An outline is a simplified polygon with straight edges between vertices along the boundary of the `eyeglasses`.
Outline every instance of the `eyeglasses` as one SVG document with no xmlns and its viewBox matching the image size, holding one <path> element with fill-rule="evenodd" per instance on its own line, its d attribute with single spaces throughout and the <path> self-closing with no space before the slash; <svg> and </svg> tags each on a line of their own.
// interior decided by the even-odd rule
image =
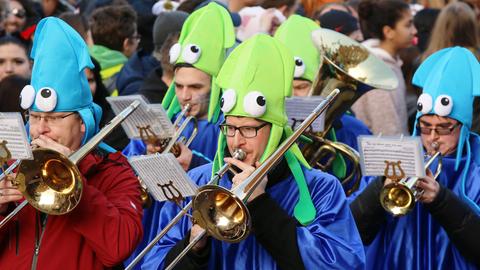
<svg viewBox="0 0 480 270">
<path fill-rule="evenodd" d="M 26 16 L 26 11 L 22 9 L 14 8 L 6 12 L 7 16 L 11 14 L 20 19 L 24 19 Z"/>
<path fill-rule="evenodd" d="M 259 130 L 267 125 L 268 125 L 268 123 L 264 123 L 256 127 L 248 126 L 244 126 L 238 127 L 226 124 L 222 124 L 221 123 L 220 128 L 223 134 L 228 137 L 234 137 L 237 129 L 239 131 L 241 135 L 245 138 L 253 138 L 257 136 L 258 130 Z"/>
<path fill-rule="evenodd" d="M 430 135 L 433 129 L 438 135 L 450 135 L 454 129 L 460 125 L 460 122 L 457 122 L 457 123 L 450 127 L 435 127 L 437 128 L 424 127 L 420 126 L 420 124 L 417 125 L 417 129 L 419 129 L 421 133 L 422 134 L 426 135 Z"/>
<path fill-rule="evenodd" d="M 55 116 L 49 115 L 43 116 L 36 114 L 32 114 L 27 111 L 25 114 L 25 120 L 31 124 L 35 124 L 39 123 L 43 118 L 46 123 L 53 125 L 57 125 L 60 124 L 62 120 L 72 115 L 76 114 L 76 112 L 71 112 L 64 115 L 59 116 Z"/>
</svg>

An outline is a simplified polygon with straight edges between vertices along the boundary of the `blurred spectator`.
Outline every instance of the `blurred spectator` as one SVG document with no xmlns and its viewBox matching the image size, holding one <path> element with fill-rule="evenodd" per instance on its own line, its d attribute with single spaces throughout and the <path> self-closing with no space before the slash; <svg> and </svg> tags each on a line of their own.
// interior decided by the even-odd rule
<svg viewBox="0 0 480 270">
<path fill-rule="evenodd" d="M 243 41 L 251 37 L 256 34 L 261 33 L 268 34 L 273 36 L 277 29 L 286 19 L 282 12 L 274 8 L 265 9 L 259 6 L 255 7 L 249 7 L 245 8 L 240 11 L 241 21 L 241 25 L 237 29 L 236 35 L 238 40 Z"/>
<path fill-rule="evenodd" d="M 246 7 L 252 7 L 260 5 L 265 1 L 263 0 L 229 0 L 228 3 L 228 9 L 233 12 L 238 12 L 242 9 Z"/>
<path fill-rule="evenodd" d="M 26 79 L 30 79 L 32 64 L 28 56 L 29 54 L 28 49 L 24 42 L 15 37 L 11 36 L 5 36 L 0 39 L 0 81 L 6 77 L 14 74 L 18 75 Z"/>
<path fill-rule="evenodd" d="M 359 41 L 363 41 L 363 36 L 360 30 L 358 21 L 355 17 L 348 13 L 343 11 L 333 9 L 320 16 L 319 20 L 320 22 L 320 27 L 330 29 L 341 33 L 348 36 L 353 39 Z"/>
<path fill-rule="evenodd" d="M 260 6 L 266 9 L 273 8 L 277 9 L 278 10 L 287 18 L 291 15 L 297 10 L 298 6 L 299 5 L 297 0 L 263 0 L 262 4 Z"/>
<path fill-rule="evenodd" d="M 186 0 L 182 2 L 181 2 L 177 9 L 177 11 L 182 11 L 190 14 L 194 11 L 195 11 L 198 6 L 206 0 Z"/>
<path fill-rule="evenodd" d="M 74 13 L 72 12 L 68 12 L 60 14 L 59 18 L 60 18 L 66 22 L 80 34 L 87 44 L 88 46 L 92 46 L 93 45 L 93 41 L 91 31 L 87 20 L 83 15 Z"/>
<path fill-rule="evenodd" d="M 318 18 L 324 14 L 332 10 L 337 10 L 346 12 L 358 19 L 359 19 L 359 16 L 357 10 L 349 3 L 351 2 L 338 3 L 334 2 L 332 3 L 328 3 L 320 7 L 319 9 L 313 17 Z"/>
<path fill-rule="evenodd" d="M 31 42 L 32 37 L 35 30 L 36 24 L 39 19 L 39 16 L 34 7 L 34 3 L 29 0 L 8 0 L 5 20 L 3 22 L 3 28 L 7 34 L 11 34 L 15 35 L 24 40 Z"/>
<path fill-rule="evenodd" d="M 75 10 L 73 6 L 69 3 L 67 1 L 55 0 L 42 0 L 41 3 L 44 17 L 53 16 L 54 16 L 58 17 L 61 13 L 68 12 L 74 12 Z"/>
<path fill-rule="evenodd" d="M 385 0 L 381 1 L 371 0 L 365 0 L 360 3 L 359 8 L 360 24 L 364 33 L 374 38 L 365 41 L 363 44 L 375 55 L 384 61 L 394 72 L 397 77 L 399 83 L 397 89 L 390 91 L 373 90 L 368 92 L 361 97 L 353 104 L 352 109 L 358 118 L 366 124 L 374 134 L 393 135 L 408 134 L 407 122 L 406 88 L 404 77 L 401 69 L 402 63 L 398 54 L 400 50 L 411 46 L 416 30 L 413 24 L 412 14 L 408 4 L 401 0 Z"/>
<path fill-rule="evenodd" d="M 25 85 L 29 84 L 29 79 L 16 75 L 12 75 L 4 78 L 0 83 L 0 112 L 20 112 L 24 118 L 24 111 L 20 106 L 20 94 L 23 89 Z"/>
<path fill-rule="evenodd" d="M 182 26 L 188 15 L 188 13 L 177 11 L 173 11 L 171 12 L 164 12 L 160 13 L 156 20 L 153 28 L 154 49 L 153 55 L 160 64 L 160 65 L 150 72 L 140 86 L 139 93 L 143 95 L 152 103 L 159 103 L 161 102 L 166 91 L 171 82 L 173 75 L 173 67 L 169 62 L 169 51 L 178 38 L 178 34 L 181 30 Z"/>
<path fill-rule="evenodd" d="M 425 8 L 415 14 L 414 19 L 414 24 L 417 30 L 417 46 L 420 51 L 424 52 L 427 46 L 435 21 L 439 14 L 440 10 L 436 9 Z"/>
<path fill-rule="evenodd" d="M 94 11 L 90 19 L 90 23 L 94 45 L 90 49 L 90 54 L 100 63 L 102 79 L 108 91 L 114 95 L 118 94 L 116 83 L 116 76 L 131 55 L 136 51 L 141 38 L 137 32 L 137 18 L 134 10 L 128 5 L 120 5 L 118 6 L 108 6 L 100 8 Z"/>
</svg>

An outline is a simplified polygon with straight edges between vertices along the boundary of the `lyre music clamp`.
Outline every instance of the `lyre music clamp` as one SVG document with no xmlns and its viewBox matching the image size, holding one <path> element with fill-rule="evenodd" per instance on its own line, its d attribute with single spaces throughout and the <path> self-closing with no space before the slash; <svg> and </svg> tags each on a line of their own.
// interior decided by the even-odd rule
<svg viewBox="0 0 480 270">
<path fill-rule="evenodd" d="M 395 182 L 397 182 L 404 178 L 405 178 L 405 173 L 401 166 L 401 161 L 389 161 L 385 160 L 386 168 L 385 166 L 384 175 L 385 177 L 390 179 Z M 395 168 L 398 168 L 400 174 L 397 174 L 397 169 Z M 391 167 L 391 174 L 389 174 L 390 169 Z"/>
<path fill-rule="evenodd" d="M 172 181 L 170 181 L 166 184 L 162 184 L 158 183 L 156 184 L 161 188 L 163 193 L 167 200 L 173 202 L 178 206 L 184 211 L 182 205 L 181 207 L 181 203 L 184 199 L 183 195 L 181 193 L 174 185 Z M 184 213 L 188 216 L 191 217 L 187 212 Z"/>
</svg>

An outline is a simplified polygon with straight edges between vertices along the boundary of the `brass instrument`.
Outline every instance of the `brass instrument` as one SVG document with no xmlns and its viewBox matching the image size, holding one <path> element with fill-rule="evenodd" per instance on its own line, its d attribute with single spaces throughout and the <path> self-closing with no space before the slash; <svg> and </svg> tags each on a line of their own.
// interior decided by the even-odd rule
<svg viewBox="0 0 480 270">
<path fill-rule="evenodd" d="M 357 99 L 370 90 L 375 88 L 387 90 L 393 90 L 399 85 L 394 73 L 384 62 L 373 55 L 361 44 L 342 34 L 328 29 L 318 29 L 311 34 L 315 45 L 322 55 L 322 63 L 311 90 L 311 95 L 327 97 L 333 89 L 339 89 L 340 93 L 335 101 L 326 111 L 324 132 L 304 134 L 314 142 L 305 145 L 302 150 L 305 157 L 311 166 L 325 170 L 332 162 L 338 152 L 352 161 L 353 171 L 342 181 L 342 185 L 353 187 L 345 193 L 348 195 L 358 188 L 360 177 L 359 155 L 355 150 L 343 143 L 329 141 L 325 137 L 335 120 L 340 118 L 351 106 Z M 331 154 L 335 155 L 328 159 L 326 166 L 321 163 L 325 158 Z"/>
<path fill-rule="evenodd" d="M 237 186 L 231 190 L 215 185 L 207 185 L 200 187 L 198 193 L 193 199 L 193 215 L 194 219 L 205 231 L 194 238 L 180 254 L 166 269 L 172 269 L 188 252 L 199 241 L 204 237 L 207 233 L 218 240 L 234 243 L 238 242 L 246 238 L 251 230 L 251 218 L 246 203 L 253 192 L 261 182 L 271 168 L 281 159 L 283 155 L 310 125 L 322 114 L 338 95 L 340 91 L 335 88 L 302 123 L 297 130 L 294 131 L 292 135 L 282 142 L 275 152 L 270 155 L 250 176 Z"/>
<path fill-rule="evenodd" d="M 99 144 L 104 137 L 105 137 L 140 105 L 140 101 L 135 101 L 114 118 L 101 130 L 84 145 L 79 149 L 67 158 L 62 154 L 50 149 L 38 148 L 33 150 L 34 160 L 22 160 L 19 165 L 19 169 L 16 178 L 12 182 L 24 196 L 25 200 L 0 222 L 0 229 L 14 216 L 29 203 L 33 207 L 42 212 L 51 215 L 60 215 L 65 214 L 73 210 L 80 201 L 83 189 L 80 171 L 76 165 L 80 161 L 94 148 Z"/>
<path fill-rule="evenodd" d="M 180 122 L 190 109 L 191 105 L 187 104 L 180 113 L 173 124 L 176 130 L 173 136 L 169 138 L 159 139 L 157 135 L 150 130 L 150 125 L 144 128 L 140 128 L 140 135 L 142 140 L 147 144 L 151 144 L 156 146 L 160 146 L 160 153 L 166 153 L 171 152 L 176 157 L 180 156 L 181 152 L 180 147 L 177 142 L 181 135 L 181 134 L 185 129 L 190 121 L 194 121 L 194 128 L 188 140 L 182 137 L 181 141 L 185 144 L 186 147 L 190 147 L 189 146 L 196 136 L 198 132 L 198 124 L 196 118 L 192 116 L 188 116 L 180 125 Z"/>
<path fill-rule="evenodd" d="M 176 223 L 178 223 L 183 216 L 185 216 L 192 206 L 191 200 L 163 229 L 135 258 L 124 270 L 130 270 L 147 254 Z M 207 185 L 216 184 L 230 168 L 232 164 L 226 163 L 215 174 L 212 178 Z M 236 149 L 232 156 L 232 158 L 240 160 L 244 160 L 246 156 L 245 152 L 240 149 Z"/>
<path fill-rule="evenodd" d="M 418 198 L 423 194 L 423 190 L 419 190 L 416 188 L 416 184 L 419 179 L 418 177 L 412 177 L 408 178 L 404 178 L 399 181 L 392 178 L 393 183 L 388 184 L 383 187 L 380 194 L 380 203 L 385 210 L 395 216 L 400 216 L 405 215 L 413 209 Z M 425 171 L 429 168 L 433 161 L 438 158 L 438 164 L 434 176 L 435 181 L 441 172 L 442 166 L 442 157 L 440 151 L 438 151 L 428 159 L 425 165 Z"/>
</svg>

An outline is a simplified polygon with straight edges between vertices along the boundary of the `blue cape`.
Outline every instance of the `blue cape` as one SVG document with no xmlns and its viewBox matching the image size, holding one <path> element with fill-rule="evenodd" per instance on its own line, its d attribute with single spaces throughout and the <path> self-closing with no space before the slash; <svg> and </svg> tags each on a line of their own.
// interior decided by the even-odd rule
<svg viewBox="0 0 480 270">
<path fill-rule="evenodd" d="M 318 215 L 310 225 L 297 227 L 297 241 L 301 257 L 307 269 L 364 269 L 364 256 L 362 244 L 342 188 L 338 181 L 335 177 L 316 170 L 304 170 L 303 171 Z M 208 269 L 238 269 L 239 265 L 243 269 L 278 269 L 277 264 L 270 255 L 258 242 L 253 233 L 240 243 L 234 244 L 212 240 L 211 243 L 212 247 Z M 191 226 L 190 220 L 185 217 L 146 255 L 142 269 L 164 269 L 163 261 L 170 250 L 179 240 L 183 239 Z M 298 200 L 298 189 L 294 177 L 290 174 L 286 179 L 265 190 L 289 215 L 293 217 L 294 208 Z M 189 175 L 197 185 L 205 185 L 211 177 L 212 164 L 208 164 L 189 171 Z M 179 211 L 179 207 L 167 201 L 160 212 L 160 226 L 164 227 Z M 220 180 L 220 185 L 231 189 L 231 184 L 226 175 Z"/>
</svg>

